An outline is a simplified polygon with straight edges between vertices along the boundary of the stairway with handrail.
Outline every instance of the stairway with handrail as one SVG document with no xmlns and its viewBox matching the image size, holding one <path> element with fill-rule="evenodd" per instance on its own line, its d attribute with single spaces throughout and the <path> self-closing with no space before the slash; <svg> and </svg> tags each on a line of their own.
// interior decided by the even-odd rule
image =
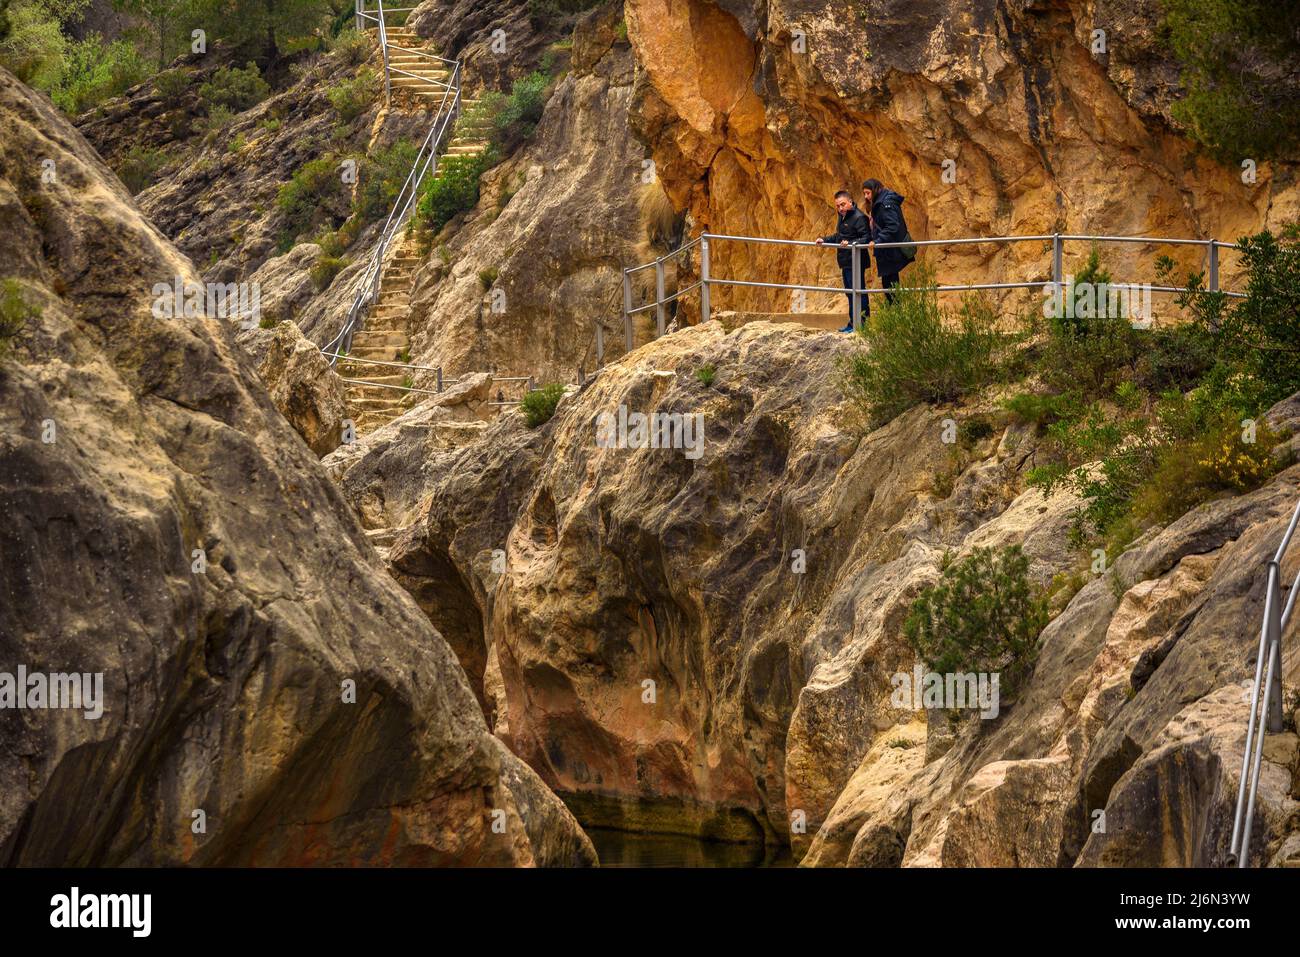
<svg viewBox="0 0 1300 957">
<path fill-rule="evenodd" d="M 459 122 L 463 110 L 477 105 L 477 99 L 465 97 L 461 85 L 461 64 L 421 48 L 422 39 L 412 31 L 388 25 L 389 14 L 406 14 L 415 8 L 386 8 L 381 0 L 372 11 L 363 0 L 356 0 L 356 27 L 376 35 L 383 63 L 385 97 L 390 106 L 395 98 L 413 107 L 434 109 L 430 128 L 380 234 L 342 328 L 321 350 L 346 383 L 350 407 L 358 413 L 354 424 L 358 431 L 370 431 L 405 413 L 411 396 L 425 391 L 413 387 L 411 374 L 424 369 L 409 362 L 410 339 L 405 320 L 409 313 L 411 289 L 420 257 L 416 241 L 407 228 L 425 181 L 441 177 L 441 155 L 477 155 L 489 147 L 481 125 Z M 439 391 L 444 380 L 438 375 Z"/>
<path fill-rule="evenodd" d="M 1250 687 L 1249 711 L 1229 853 L 1228 863 L 1244 869 L 1249 865 L 1253 824 L 1266 735 L 1283 731 L 1282 658 L 1282 639 L 1300 590 L 1299 573 L 1284 597 L 1281 576 L 1281 565 L 1300 522 L 1300 503 L 1298 503 L 1273 557 L 1266 566 L 1266 593 L 1253 681 Z"/>
</svg>

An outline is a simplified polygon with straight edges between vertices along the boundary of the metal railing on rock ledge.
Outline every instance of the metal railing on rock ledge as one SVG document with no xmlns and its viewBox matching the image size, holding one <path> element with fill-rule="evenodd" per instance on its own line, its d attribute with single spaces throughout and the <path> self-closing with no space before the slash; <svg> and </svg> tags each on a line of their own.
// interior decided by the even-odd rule
<svg viewBox="0 0 1300 957">
<path fill-rule="evenodd" d="M 895 290 L 863 287 L 856 278 L 853 288 L 797 283 L 721 278 L 712 274 L 711 243 L 730 242 L 836 251 L 846 247 L 831 243 L 820 244 L 810 241 L 704 233 L 675 250 L 652 261 L 622 270 L 623 318 L 626 351 L 634 347 L 632 316 L 654 309 L 656 314 L 655 336 L 663 335 L 668 325 L 668 306 L 698 290 L 700 319 L 708 322 L 713 310 L 711 291 L 717 287 L 802 291 L 844 295 L 853 292 L 853 327 L 860 326 L 860 297 L 887 293 Z M 1204 247 L 1208 290 L 1239 298 L 1245 294 L 1220 290 L 1220 250 L 1238 248 L 1236 244 L 1204 239 L 1068 234 L 1054 234 L 956 238 L 873 244 L 875 249 L 1039 242 L 1052 244 L 1051 278 L 1031 281 L 940 285 L 932 288 L 938 292 L 957 292 L 1053 288 L 1063 291 L 1067 283 L 1063 265 L 1066 242 L 1118 243 Z M 691 283 L 667 293 L 665 266 L 684 255 L 689 266 L 693 249 L 700 250 Z M 655 269 L 655 299 L 634 306 L 632 276 L 649 269 Z M 597 365 L 604 364 L 604 329 L 598 317 L 595 324 Z M 862 277 L 861 256 L 866 243 L 847 247 L 852 251 L 854 277 Z M 1178 293 L 1185 291 L 1180 287 L 1142 283 L 1139 288 L 1153 292 Z M 1110 283 L 1116 287 L 1135 287 L 1137 283 Z"/>
</svg>

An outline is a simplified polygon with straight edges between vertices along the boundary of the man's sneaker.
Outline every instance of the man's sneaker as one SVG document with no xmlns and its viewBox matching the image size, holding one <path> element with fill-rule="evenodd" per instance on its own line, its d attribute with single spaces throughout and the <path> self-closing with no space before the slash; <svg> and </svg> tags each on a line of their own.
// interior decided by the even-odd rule
<svg viewBox="0 0 1300 957">
<path fill-rule="evenodd" d="M 839 332 L 846 333 L 850 333 L 854 332 L 854 326 L 850 323 L 844 327 L 839 330 Z"/>
</svg>

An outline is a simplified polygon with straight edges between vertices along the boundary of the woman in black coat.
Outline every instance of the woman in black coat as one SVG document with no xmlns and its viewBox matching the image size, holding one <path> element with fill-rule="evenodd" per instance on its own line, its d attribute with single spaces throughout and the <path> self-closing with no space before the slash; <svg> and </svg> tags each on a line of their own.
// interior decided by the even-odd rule
<svg viewBox="0 0 1300 957">
<path fill-rule="evenodd" d="M 875 243 L 894 243 L 908 241 L 910 237 L 901 208 L 905 198 L 875 179 L 867 179 L 862 185 L 865 207 L 871 210 L 872 250 L 876 258 L 877 270 L 883 287 L 888 289 L 899 285 L 899 273 L 912 261 L 901 248 L 875 249 Z M 893 295 L 887 292 L 886 299 L 892 303 Z"/>
</svg>

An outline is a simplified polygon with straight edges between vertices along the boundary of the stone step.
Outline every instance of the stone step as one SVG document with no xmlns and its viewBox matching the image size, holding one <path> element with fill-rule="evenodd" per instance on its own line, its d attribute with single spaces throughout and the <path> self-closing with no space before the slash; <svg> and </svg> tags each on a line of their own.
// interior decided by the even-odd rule
<svg viewBox="0 0 1300 957">
<path fill-rule="evenodd" d="M 430 81 L 443 79 L 442 78 L 422 75 L 418 76 L 409 76 L 402 74 L 391 76 L 390 85 L 393 89 L 416 88 L 425 88 L 430 86 Z M 400 66 L 397 67 L 410 73 L 420 73 L 420 71 Z"/>
<path fill-rule="evenodd" d="M 392 401 L 379 397 L 364 397 L 358 398 L 356 394 L 349 392 L 349 406 L 355 416 L 354 421 L 387 414 L 395 418 L 407 409 L 401 400 Z M 383 390 L 391 391 L 393 395 L 404 395 L 394 390 Z M 377 392 L 381 390 L 371 390 Z"/>
<path fill-rule="evenodd" d="M 366 329 L 357 332 L 353 338 L 353 347 L 370 347 L 394 345 L 400 347 L 409 346 L 409 338 L 404 334 L 396 331 L 388 332 Z"/>
<path fill-rule="evenodd" d="M 367 347 L 363 348 L 355 348 L 350 352 L 355 358 L 377 360 L 388 362 L 395 362 L 400 360 L 401 349 L 394 347 Z M 358 364 L 364 367 L 369 367 L 365 364 Z"/>
<path fill-rule="evenodd" d="M 350 375 L 346 378 L 366 381 L 362 382 L 354 381 L 344 383 L 350 392 L 361 392 L 372 393 L 371 398 L 388 402 L 396 402 L 404 398 L 405 393 L 396 389 L 388 388 L 388 386 L 403 386 L 403 381 L 410 373 L 398 367 L 382 367 L 367 365 L 362 373 Z M 365 383 L 378 383 L 381 385 L 369 385 Z M 397 381 L 385 381 L 391 378 Z"/>
<path fill-rule="evenodd" d="M 377 547 L 389 547 L 394 543 L 398 530 L 391 528 L 381 528 L 377 529 L 366 529 L 365 532 L 367 538 L 371 544 Z"/>
</svg>

